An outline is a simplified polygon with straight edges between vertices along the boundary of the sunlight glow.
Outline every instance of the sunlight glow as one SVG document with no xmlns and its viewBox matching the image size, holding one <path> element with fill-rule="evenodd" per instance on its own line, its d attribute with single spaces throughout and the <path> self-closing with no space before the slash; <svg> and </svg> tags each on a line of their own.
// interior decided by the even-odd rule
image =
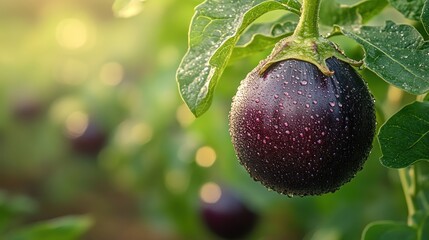
<svg viewBox="0 0 429 240">
<path fill-rule="evenodd" d="M 56 37 L 59 44 L 63 47 L 67 49 L 72 49 L 70 50 L 81 48 L 87 42 L 88 38 L 88 31 L 87 27 L 81 20 L 73 18 L 65 19 L 60 22 L 57 27 L 56 32 Z"/>
</svg>

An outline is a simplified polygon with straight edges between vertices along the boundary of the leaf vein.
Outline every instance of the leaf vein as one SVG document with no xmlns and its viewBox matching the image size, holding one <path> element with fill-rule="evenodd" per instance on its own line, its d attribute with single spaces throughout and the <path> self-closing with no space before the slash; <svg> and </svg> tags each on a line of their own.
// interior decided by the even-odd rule
<svg viewBox="0 0 429 240">
<path fill-rule="evenodd" d="M 429 82 L 429 80 L 426 80 L 418 76 L 409 69 L 404 65 L 399 62 L 400 61 L 395 60 L 392 56 L 376 45 L 375 45 L 369 41 L 368 41 L 360 36 L 356 34 L 353 34 L 362 41 L 373 47 L 379 51 L 384 54 L 390 59 L 394 62 L 396 63 L 408 72 L 413 76 L 417 78 L 423 80 L 421 81 Z"/>
<path fill-rule="evenodd" d="M 420 141 L 428 134 L 429 134 L 429 130 L 427 131 L 418 139 L 409 147 L 406 149 L 408 150 L 412 148 Z"/>
</svg>

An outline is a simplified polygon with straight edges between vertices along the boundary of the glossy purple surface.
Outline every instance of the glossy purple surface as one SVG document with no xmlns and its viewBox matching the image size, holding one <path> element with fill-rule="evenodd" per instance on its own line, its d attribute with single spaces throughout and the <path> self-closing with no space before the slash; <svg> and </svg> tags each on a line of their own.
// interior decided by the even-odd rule
<svg viewBox="0 0 429 240">
<path fill-rule="evenodd" d="M 327 60 L 327 65 L 336 73 L 331 77 L 326 77 L 313 65 L 307 62 L 296 60 L 288 60 L 274 64 L 262 76 L 251 74 L 242 82 L 233 101 L 230 116 L 230 132 L 233 144 L 240 162 L 255 180 L 259 181 L 267 187 L 281 193 L 289 195 L 316 195 L 334 191 L 347 182 L 361 169 L 370 151 L 375 131 L 375 115 L 373 99 L 366 85 L 354 69 L 344 62 L 332 58 Z"/>
</svg>

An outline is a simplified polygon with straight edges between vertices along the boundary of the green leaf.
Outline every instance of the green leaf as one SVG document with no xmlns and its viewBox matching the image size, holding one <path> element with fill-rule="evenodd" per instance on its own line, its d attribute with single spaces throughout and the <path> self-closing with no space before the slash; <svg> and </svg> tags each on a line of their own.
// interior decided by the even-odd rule
<svg viewBox="0 0 429 240">
<path fill-rule="evenodd" d="M 417 240 L 417 231 L 416 229 L 406 225 L 407 224 L 398 223 L 390 221 L 380 221 L 378 222 L 374 222 L 367 225 L 363 232 L 361 240 Z"/>
<path fill-rule="evenodd" d="M 36 240 L 73 240 L 78 239 L 91 227 L 92 223 L 92 219 L 87 216 L 67 216 L 46 221 L 38 223 L 25 227 L 10 234 L 6 239 L 13 240 L 29 240 L 27 239 Z"/>
<path fill-rule="evenodd" d="M 376 15 L 387 6 L 387 0 L 365 0 L 354 5 L 344 5 L 340 4 L 335 0 L 323 0 L 321 4 L 320 15 L 320 23 L 325 24 L 323 25 L 331 26 L 335 24 L 343 26 L 358 24 L 362 24 L 366 22 Z"/>
<path fill-rule="evenodd" d="M 114 13 L 117 17 L 123 17 L 125 18 L 134 16 L 138 14 L 142 11 L 143 8 L 142 3 L 146 0 L 115 0 L 115 1 L 112 8 Z"/>
<path fill-rule="evenodd" d="M 429 91 L 429 44 L 425 43 L 423 38 L 416 29 L 408 25 L 397 25 L 389 20 L 384 27 L 364 26 L 360 28 L 355 28 L 347 30 L 341 29 L 345 35 L 354 39 L 362 46 L 366 53 L 364 61 L 366 67 L 388 82 L 412 94 L 418 95 Z"/>
<path fill-rule="evenodd" d="M 365 0 L 360 3 L 356 4 L 357 10 L 360 15 L 361 15 L 362 19 L 362 23 L 365 23 L 377 15 L 388 5 L 387 0 L 371 0 L 365 1 Z"/>
<path fill-rule="evenodd" d="M 0 191 L 0 232 L 1 232 L 16 221 L 19 217 L 30 214 L 35 212 L 37 208 L 37 204 L 33 201 L 35 200 L 23 195 L 11 195 L 1 190 Z"/>
<path fill-rule="evenodd" d="M 426 0 L 426 1 L 423 7 L 422 11 L 421 18 L 420 18 L 425 29 L 428 34 L 429 34 L 429 0 Z"/>
<path fill-rule="evenodd" d="M 390 4 L 400 12 L 406 17 L 410 19 L 416 20 L 420 20 L 421 11 L 423 7 L 425 0 L 388 0 Z"/>
<path fill-rule="evenodd" d="M 423 218 L 421 222 L 421 223 L 418 227 L 418 231 L 420 239 L 429 239 L 429 217 L 426 212 L 421 214 L 425 216 Z"/>
<path fill-rule="evenodd" d="M 429 160 L 429 102 L 415 102 L 406 106 L 388 120 L 381 128 L 378 137 L 383 155 L 381 158 L 381 163 L 385 166 L 395 168 L 404 168 L 414 163 L 419 160 Z"/>
<path fill-rule="evenodd" d="M 280 40 L 288 36 L 292 35 L 297 25 L 298 19 L 294 14 L 288 14 L 283 17 L 273 22 L 254 24 L 249 27 L 240 37 L 232 53 L 230 61 L 235 61 L 253 54 L 256 52 L 260 52 L 273 49 L 274 45 Z"/>
<path fill-rule="evenodd" d="M 230 0 L 207 0 L 197 7 L 191 23 L 189 38 L 189 48 L 180 65 L 177 72 L 177 79 L 181 96 L 195 116 L 199 116 L 205 112 L 210 106 L 214 89 L 228 61 L 241 33 L 255 20 L 260 16 L 270 11 L 284 9 L 298 14 L 300 9 L 300 3 L 296 0 L 244 0 L 240 1 Z"/>
</svg>

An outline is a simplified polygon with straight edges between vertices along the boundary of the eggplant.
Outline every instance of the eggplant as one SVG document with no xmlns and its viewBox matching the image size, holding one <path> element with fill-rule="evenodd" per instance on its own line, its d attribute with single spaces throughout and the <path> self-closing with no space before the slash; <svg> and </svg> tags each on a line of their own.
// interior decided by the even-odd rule
<svg viewBox="0 0 429 240">
<path fill-rule="evenodd" d="M 345 183 L 350 181 L 363 166 L 370 152 L 376 126 L 374 100 L 366 84 L 356 71 L 347 63 L 332 57 L 325 61 L 330 70 L 335 73 L 331 76 L 326 76 L 314 65 L 305 61 L 290 59 L 272 64 L 262 75 L 255 69 L 242 81 L 233 100 L 229 117 L 230 133 L 238 159 L 254 180 L 259 181 L 268 188 L 290 196 L 318 195 L 335 191 Z"/>
</svg>

